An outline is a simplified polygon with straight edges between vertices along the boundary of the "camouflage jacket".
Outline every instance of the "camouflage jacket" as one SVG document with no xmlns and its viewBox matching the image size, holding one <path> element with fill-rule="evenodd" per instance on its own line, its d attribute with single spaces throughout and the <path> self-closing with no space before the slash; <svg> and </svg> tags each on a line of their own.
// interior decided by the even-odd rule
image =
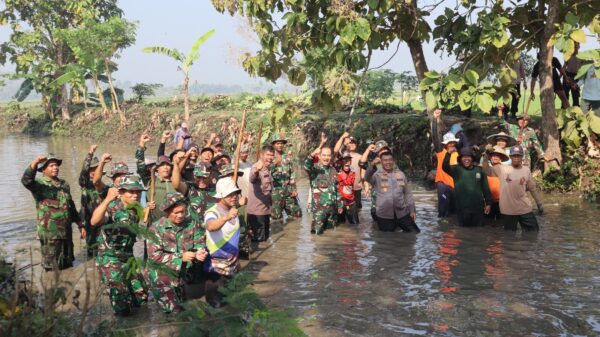
<svg viewBox="0 0 600 337">
<path fill-rule="evenodd" d="M 67 226 L 71 226 L 72 223 L 81 221 L 70 193 L 70 187 L 68 183 L 61 179 L 54 180 L 45 176 L 36 179 L 36 172 L 29 165 L 23 174 L 21 182 L 32 194 L 36 204 L 37 216 L 37 234 L 39 239 L 54 240 L 59 240 L 66 239 Z"/>
<path fill-rule="evenodd" d="M 148 242 L 148 253 L 151 261 L 150 265 L 150 269 L 159 270 L 166 268 L 170 271 L 173 277 L 182 277 L 190 263 L 185 264 L 182 260 L 183 252 L 204 249 L 205 245 L 205 230 L 201 223 L 187 217 L 182 224 L 174 225 L 167 217 L 163 217 L 153 223 L 151 230 L 158 238 L 157 242 Z"/>
<path fill-rule="evenodd" d="M 188 211 L 189 215 L 193 220 L 198 222 L 203 223 L 204 214 L 208 208 L 212 207 L 218 200 L 212 197 L 209 189 L 200 189 L 194 185 L 190 184 L 189 183 L 187 191 L 187 196 L 189 200 Z"/>
<path fill-rule="evenodd" d="M 320 164 L 315 164 L 313 161 L 313 157 L 309 155 L 305 160 L 304 164 L 304 168 L 308 174 L 313 195 L 313 200 L 318 200 L 319 206 L 325 206 L 339 208 L 343 207 L 342 201 L 338 189 L 337 172 L 333 166 L 326 167 Z M 312 206 L 317 206 L 316 204 Z"/>
<path fill-rule="evenodd" d="M 533 128 L 527 127 L 525 129 L 521 130 L 519 126 L 514 124 L 509 123 L 503 119 L 501 119 L 501 123 L 507 130 L 510 135 L 518 141 L 521 139 L 520 144 L 523 148 L 525 152 L 525 158 L 526 162 L 529 162 L 533 151 L 537 152 L 538 156 L 540 157 L 544 156 L 544 153 L 542 145 L 539 140 L 535 131 Z"/>
<path fill-rule="evenodd" d="M 156 177 L 155 181 L 154 198 L 157 207 L 151 211 L 150 216 L 153 222 L 161 218 L 165 214 L 160 209 L 165 200 L 167 194 L 175 191 L 170 180 L 162 180 Z M 137 172 L 146 187 L 150 187 L 151 178 L 151 174 L 145 163 L 145 148 L 138 146 L 135 153 Z"/>
<path fill-rule="evenodd" d="M 287 188 L 289 192 L 296 191 L 296 174 L 293 167 L 292 159 L 285 154 L 281 155 L 281 162 L 275 163 L 271 167 L 271 174 L 274 188 Z"/>
<path fill-rule="evenodd" d="M 102 201 L 106 196 L 109 187 L 105 185 L 102 191 L 98 192 L 89 176 L 90 165 L 93 155 L 88 153 L 82 167 L 79 178 L 79 184 L 81 188 L 81 199 L 80 218 L 87 224 L 89 224 L 91 219 L 92 214 L 95 209 Z"/>
<path fill-rule="evenodd" d="M 143 212 L 140 205 L 138 204 L 127 207 L 119 197 L 109 203 L 105 216 L 104 224 L 101 227 L 101 234 L 98 238 L 99 250 L 100 254 L 112 254 L 121 257 L 127 258 L 133 256 L 133 247 L 136 241 L 136 229 L 139 225 Z"/>
<path fill-rule="evenodd" d="M 137 172 L 145 186 L 149 186 L 150 180 L 150 172 L 147 167 L 145 163 L 145 148 L 138 146 L 136 149 L 135 155 Z"/>
</svg>

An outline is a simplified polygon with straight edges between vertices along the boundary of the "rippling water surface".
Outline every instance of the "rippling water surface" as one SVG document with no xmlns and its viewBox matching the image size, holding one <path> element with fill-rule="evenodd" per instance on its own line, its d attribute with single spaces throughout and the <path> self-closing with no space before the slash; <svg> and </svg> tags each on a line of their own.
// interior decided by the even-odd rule
<svg viewBox="0 0 600 337">
<path fill-rule="evenodd" d="M 256 289 L 270 305 L 288 309 L 299 318 L 303 328 L 311 336 L 571 336 L 600 336 L 600 210 L 572 196 L 547 196 L 545 204 L 546 215 L 539 218 L 541 230 L 538 234 L 505 232 L 498 226 L 490 225 L 483 228 L 459 228 L 451 221 L 439 221 L 435 210 L 436 194 L 420 187 L 414 187 L 421 234 L 383 233 L 373 228 L 367 207 L 361 212 L 361 225 L 343 225 L 318 237 L 310 234 L 309 217 L 305 214 L 303 220 L 274 225 L 272 239 L 254 253 L 248 268 L 257 275 Z M 0 196 L 0 239 L 7 250 L 34 238 L 34 209 L 32 197 L 19 183 L 22 171 L 38 153 L 53 152 L 64 159 L 60 175 L 70 183 L 77 204 L 79 197 L 77 178 L 81 163 L 89 145 L 78 140 L 8 136 L 0 139 L 0 176 L 3 192 Z M 108 144 L 99 147 L 99 152 L 110 151 L 115 159 L 127 161 L 133 170 L 135 145 Z M 307 193 L 306 182 L 300 182 L 301 204 L 305 206 Z"/>
</svg>

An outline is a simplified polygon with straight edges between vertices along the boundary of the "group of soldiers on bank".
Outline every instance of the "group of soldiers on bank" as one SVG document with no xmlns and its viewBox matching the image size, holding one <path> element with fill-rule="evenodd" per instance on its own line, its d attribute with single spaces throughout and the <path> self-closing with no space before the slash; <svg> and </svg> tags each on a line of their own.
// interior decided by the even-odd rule
<svg viewBox="0 0 600 337">
<path fill-rule="evenodd" d="M 249 146 L 244 144 L 240 151 L 239 171 L 235 172 L 229 156 L 224 151 L 223 143 L 213 134 L 203 148 L 191 141 L 186 123 L 182 123 L 175 139 L 176 149 L 167 156 L 164 151 L 172 132 L 164 132 L 160 142 L 156 161 L 146 158 L 146 145 L 151 139 L 146 133 L 141 136 L 135 154 L 137 170 L 134 175 L 125 162 L 115 162 L 108 174 L 111 183 L 104 183 L 105 166 L 113 160 L 112 155 L 106 152 L 99 158 L 95 156 L 96 145 L 91 146 L 85 158 L 79 180 L 81 188 L 81 209 L 77 211 L 67 182 L 58 177 L 62 160 L 52 155 L 41 155 L 32 161 L 23 174 L 22 183 L 32 194 L 36 202 L 37 218 L 37 236 L 41 244 L 42 266 L 47 271 L 72 267 L 74 261 L 72 223 L 76 223 L 85 242 L 88 257 L 94 256 L 101 279 L 107 290 L 114 314 L 125 315 L 147 302 L 149 289 L 165 314 L 182 310 L 185 283 L 204 283 L 206 299 L 214 308 L 222 305 L 222 294 L 218 291 L 239 269 L 240 239 L 246 218 L 250 228 L 246 233 L 254 241 L 263 241 L 269 238 L 269 225 L 272 211 L 274 220 L 282 220 L 284 210 L 289 217 L 301 217 L 291 157 L 283 151 L 287 140 L 275 135 L 271 145 L 263 145 L 258 162 L 252 165 L 248 162 Z M 144 268 L 135 267 L 133 247 L 139 235 L 144 238 Z M 247 171 L 247 184 L 243 184 L 244 171 Z M 243 196 L 241 186 L 250 187 Z"/>
<path fill-rule="evenodd" d="M 51 155 L 37 157 L 26 169 L 21 183 L 34 195 L 38 216 L 37 234 L 41 244 L 42 266 L 48 270 L 70 268 L 74 259 L 71 223 L 77 223 L 82 237 L 86 237 L 88 257 L 96 255 L 96 263 L 115 313 L 124 315 L 148 301 L 148 288 L 165 313 L 180 311 L 185 298 L 184 287 L 185 282 L 204 282 L 206 301 L 217 308 L 222 304 L 222 294 L 218 291 L 239 269 L 240 242 L 244 232 L 254 243 L 269 240 L 271 221 L 301 217 L 293 158 L 285 148 L 287 140 L 278 133 L 257 151 L 255 164 L 250 161 L 250 145 L 245 143 L 240 147 L 237 171 L 221 140 L 213 133 L 202 147 L 193 142 L 185 122 L 175 133 L 175 150 L 166 156 L 167 143 L 173 138 L 170 131 L 163 132 L 158 148 L 157 161 L 147 158 L 146 151 L 149 135 L 142 134 L 135 152 L 136 172 L 132 173 L 124 162 L 115 162 L 108 174 L 111 183 L 104 183 L 105 166 L 114 160 L 108 152 L 96 158 L 96 146 L 92 145 L 87 153 L 79 179 L 81 190 L 81 209 L 77 213 L 68 183 L 58 177 L 61 160 Z M 531 151 L 537 151 L 540 157 L 544 155 L 534 130 L 528 127 L 528 116 L 518 117 L 518 127 L 500 119 L 507 132 L 489 136 L 490 143 L 482 157 L 475 153 L 460 125 L 455 125 L 439 140 L 438 131 L 441 124 L 441 110 L 435 110 L 432 126 L 434 146 L 438 162 L 435 178 L 438 191 L 438 208 L 440 218 L 456 213 L 460 226 L 481 226 L 485 215 L 496 218 L 503 216 L 506 229 L 515 229 L 519 222 L 524 229 L 536 230 L 538 226 L 526 191 L 532 192 L 541 215 L 543 211 L 529 168 Z M 363 196 L 371 200 L 371 214 L 380 231 L 421 232 L 416 223 L 417 211 L 407 177 L 395 163 L 391 147 L 383 140 L 368 145 L 362 154 L 357 152 L 358 140 L 345 131 L 333 147 L 328 146 L 328 137 L 322 132 L 319 146 L 301 162 L 310 182 L 308 209 L 312 215 L 311 232 L 319 235 L 345 221 L 357 225 Z M 145 268 L 132 270 L 133 246 L 141 232 L 145 240 Z M 36 178 L 36 172 L 42 172 L 42 177 Z"/>
</svg>

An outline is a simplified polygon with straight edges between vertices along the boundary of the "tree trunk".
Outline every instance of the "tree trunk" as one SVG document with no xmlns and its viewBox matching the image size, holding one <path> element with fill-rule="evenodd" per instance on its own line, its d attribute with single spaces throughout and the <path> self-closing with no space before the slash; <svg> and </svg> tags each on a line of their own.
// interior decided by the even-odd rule
<svg viewBox="0 0 600 337">
<path fill-rule="evenodd" d="M 71 118 L 69 108 L 69 99 L 67 86 L 65 83 L 61 88 L 61 92 L 59 96 L 59 101 L 62 117 L 63 119 L 68 120 Z"/>
<path fill-rule="evenodd" d="M 43 107 L 46 113 L 47 113 L 51 120 L 54 120 L 55 116 L 54 115 L 54 111 L 53 111 L 50 97 L 44 94 L 42 94 L 42 101 Z"/>
<path fill-rule="evenodd" d="M 92 77 L 94 85 L 98 99 L 99 100 L 103 111 L 101 112 L 105 115 L 106 115 L 108 111 L 108 107 L 106 105 L 98 79 L 96 74 L 95 73 Z"/>
<path fill-rule="evenodd" d="M 406 42 L 409 48 L 415 69 L 415 73 L 420 83 L 425 77 L 425 73 L 428 72 L 428 67 L 425 58 L 422 46 L 422 41 L 414 39 L 410 39 Z"/>
<path fill-rule="evenodd" d="M 560 147 L 560 137 L 556 122 L 555 97 L 553 86 L 552 69 L 553 47 L 550 43 L 550 39 L 555 32 L 555 23 L 558 17 L 558 0 L 549 0 L 547 18 L 540 42 L 540 93 L 542 116 L 542 130 L 546 156 L 547 158 L 554 159 L 558 161 L 547 161 L 545 165 L 545 171 L 551 169 L 558 168 L 558 164 L 563 162 Z"/>
<path fill-rule="evenodd" d="M 112 75 L 108 64 L 111 60 L 107 59 L 105 61 L 105 66 L 106 74 L 108 79 L 110 91 L 111 92 L 113 109 L 117 109 L 116 110 L 119 114 L 120 120 L 120 124 L 123 128 L 127 123 L 127 121 L 125 116 L 123 112 L 120 108 L 118 100 L 118 96 L 114 87 L 112 79 Z"/>
<path fill-rule="evenodd" d="M 185 78 L 183 82 L 182 89 L 182 93 L 184 97 L 184 120 L 187 122 L 189 120 L 190 114 L 189 109 L 190 111 L 189 102 L 189 75 L 185 73 Z"/>
</svg>

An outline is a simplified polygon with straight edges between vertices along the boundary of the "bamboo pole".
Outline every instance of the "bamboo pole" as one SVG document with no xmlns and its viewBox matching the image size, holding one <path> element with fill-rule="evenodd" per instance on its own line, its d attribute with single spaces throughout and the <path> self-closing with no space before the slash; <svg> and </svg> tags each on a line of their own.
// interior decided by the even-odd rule
<svg viewBox="0 0 600 337">
<path fill-rule="evenodd" d="M 239 164 L 240 156 L 241 145 L 243 140 L 243 137 L 245 126 L 247 114 L 246 108 L 243 112 L 243 114 L 242 119 L 239 131 L 238 140 L 235 152 L 234 167 L 233 176 L 233 180 L 236 184 L 237 186 L 237 181 Z"/>
<path fill-rule="evenodd" d="M 150 174 L 150 181 L 149 198 L 149 202 L 154 202 L 155 194 L 155 175 L 156 165 L 152 167 Z M 144 217 L 144 224 L 145 222 L 147 228 L 151 227 L 150 226 L 149 219 L 150 211 L 149 207 L 146 207 Z M 146 261 L 148 257 L 147 246 L 147 240 L 144 240 L 144 261 Z"/>
<path fill-rule="evenodd" d="M 259 131 L 257 140 L 256 153 L 256 157 L 255 162 L 256 162 L 260 159 L 261 141 L 263 133 L 263 124 L 262 120 L 259 127 Z"/>
</svg>

